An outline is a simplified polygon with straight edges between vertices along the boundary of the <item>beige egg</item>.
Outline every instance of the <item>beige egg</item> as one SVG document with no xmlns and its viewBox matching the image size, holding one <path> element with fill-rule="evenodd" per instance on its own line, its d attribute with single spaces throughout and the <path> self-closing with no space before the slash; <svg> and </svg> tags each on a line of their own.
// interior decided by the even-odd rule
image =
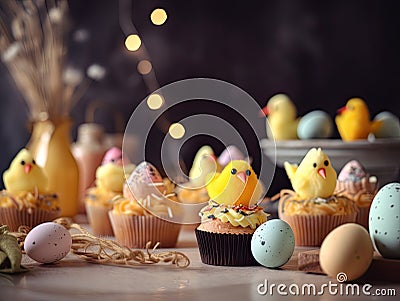
<svg viewBox="0 0 400 301">
<path fill-rule="evenodd" d="M 369 234 L 365 228 L 355 223 L 348 223 L 338 227 L 329 233 L 324 240 L 321 246 L 319 258 L 321 267 L 325 273 L 341 282 L 346 280 L 349 281 L 359 278 L 367 271 L 372 261 L 373 253 L 373 246 Z"/>
</svg>

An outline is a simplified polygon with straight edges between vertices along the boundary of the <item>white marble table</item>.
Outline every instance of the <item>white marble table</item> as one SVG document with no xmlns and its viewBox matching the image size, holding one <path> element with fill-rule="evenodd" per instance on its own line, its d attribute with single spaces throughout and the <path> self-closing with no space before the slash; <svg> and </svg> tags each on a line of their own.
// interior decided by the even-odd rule
<svg viewBox="0 0 400 301">
<path fill-rule="evenodd" d="M 42 265 L 35 263 L 27 263 L 33 271 L 16 275 L 0 275 L 0 300 L 9 300 L 13 301 L 26 300 L 39 301 L 52 300 L 147 300 L 222 300 L 275 300 L 300 298 L 296 296 L 280 296 L 275 290 L 272 297 L 268 291 L 266 295 L 260 295 L 257 290 L 258 286 L 268 280 L 268 285 L 273 284 L 277 285 L 281 284 L 292 285 L 313 284 L 318 288 L 332 280 L 327 276 L 308 274 L 298 271 L 275 269 L 268 269 L 260 266 L 256 267 L 227 267 L 209 266 L 201 263 L 193 232 L 185 230 L 180 235 L 178 249 L 190 257 L 191 263 L 187 269 L 180 269 L 168 264 L 161 264 L 149 266 L 142 266 L 134 268 L 110 266 L 87 263 L 71 254 L 55 265 Z M 400 294 L 400 284 L 382 283 L 372 283 L 371 293 L 378 288 L 396 288 L 397 297 L 382 297 L 382 300 L 395 300 Z M 339 293 L 334 297 L 326 291 L 324 295 L 313 297 L 322 300 L 338 300 L 346 298 Z M 355 298 L 361 300 L 379 300 L 376 296 L 361 296 Z M 308 299 L 308 295 L 301 298 Z M 360 287 L 364 284 L 361 280 Z"/>
</svg>

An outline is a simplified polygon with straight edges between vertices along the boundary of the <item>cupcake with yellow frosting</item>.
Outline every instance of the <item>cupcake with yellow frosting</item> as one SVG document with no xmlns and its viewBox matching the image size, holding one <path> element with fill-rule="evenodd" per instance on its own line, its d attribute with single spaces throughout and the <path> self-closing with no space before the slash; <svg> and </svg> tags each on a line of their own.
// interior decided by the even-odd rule
<svg viewBox="0 0 400 301">
<path fill-rule="evenodd" d="M 10 231 L 17 231 L 18 227 L 22 225 L 33 227 L 41 223 L 52 220 L 58 217 L 60 213 L 59 202 L 56 194 L 47 191 L 47 177 L 42 168 L 38 166 L 28 150 L 22 149 L 13 160 L 8 170 L 3 173 L 3 181 L 6 189 L 0 192 L 0 224 L 4 224 L 9 226 Z"/>
<path fill-rule="evenodd" d="M 201 224 L 195 231 L 199 247 L 201 259 L 203 263 L 214 265 L 235 266 L 244 266 L 257 264 L 251 253 L 251 238 L 256 228 L 267 220 L 267 214 L 256 204 L 262 197 L 264 190 L 262 183 L 257 178 L 257 176 L 247 161 L 239 160 L 233 160 L 224 168 L 222 172 L 214 175 L 207 184 L 207 190 L 211 199 L 208 205 L 200 211 L 201 220 Z"/>
<path fill-rule="evenodd" d="M 122 158 L 122 151 L 115 147 L 107 151 L 105 155 L 101 166 L 98 167 L 96 171 L 96 186 L 87 190 L 85 200 L 85 204 L 87 215 L 93 234 L 103 236 L 112 236 L 113 232 L 108 215 L 108 211 L 112 209 L 113 199 L 122 195 L 123 187 L 126 178 L 125 176 L 125 172 L 130 173 L 134 167 L 133 165 L 126 165 L 124 170 Z"/>
<path fill-rule="evenodd" d="M 324 238 L 331 230 L 344 223 L 356 221 L 357 209 L 352 201 L 345 197 L 334 194 L 336 183 L 336 173 L 327 155 L 320 149 L 313 148 L 305 156 L 299 166 L 290 164 L 285 161 L 284 166 L 294 190 L 282 190 L 280 195 L 279 208 L 279 217 L 291 225 L 294 233 L 296 246 L 320 246 Z"/>
<path fill-rule="evenodd" d="M 358 209 L 359 210 L 357 215 L 356 222 L 368 229 L 368 224 L 369 212 L 371 204 L 378 190 L 378 181 L 376 177 L 368 174 L 360 162 L 353 160 L 347 163 L 342 169 L 338 176 L 337 185 L 335 190 L 335 194 L 346 197 L 354 202 Z"/>
<path fill-rule="evenodd" d="M 164 201 L 167 199 L 172 202 L 177 202 L 176 196 L 173 192 L 175 186 L 167 179 L 163 179 L 155 167 L 151 164 L 147 162 L 141 162 L 131 175 L 124 186 L 124 190 L 123 197 L 118 198 L 113 204 L 113 208 L 109 213 L 112 227 L 117 241 L 123 245 L 132 248 L 144 248 L 149 240 L 154 244 L 159 242 L 161 247 L 175 247 L 181 226 L 182 225 L 168 221 L 173 215 L 173 211 L 169 205 Z"/>
</svg>

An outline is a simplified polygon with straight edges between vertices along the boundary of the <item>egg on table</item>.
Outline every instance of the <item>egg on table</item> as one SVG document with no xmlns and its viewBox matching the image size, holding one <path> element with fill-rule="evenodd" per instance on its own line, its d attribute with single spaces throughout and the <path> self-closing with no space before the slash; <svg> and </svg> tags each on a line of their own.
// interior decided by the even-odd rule
<svg viewBox="0 0 400 301">
<path fill-rule="evenodd" d="M 374 133 L 376 138 L 393 138 L 400 137 L 400 122 L 398 117 L 390 112 L 385 111 L 380 113 L 375 116 L 374 120 L 378 120 L 382 121 L 382 124 L 380 128 Z"/>
<path fill-rule="evenodd" d="M 327 138 L 331 136 L 333 131 L 333 123 L 331 117 L 325 112 L 320 110 L 316 110 L 309 113 L 305 115 L 301 118 L 297 128 L 297 134 L 300 139 L 320 139 Z"/>
<path fill-rule="evenodd" d="M 251 244 L 251 250 L 254 258 L 262 265 L 269 268 L 276 268 L 285 264 L 291 257 L 294 251 L 295 243 L 294 234 L 289 224 L 282 220 L 278 219 L 274 219 L 264 223 L 257 228 L 252 237 Z"/>
<path fill-rule="evenodd" d="M 346 223 L 332 230 L 325 238 L 320 249 L 319 259 L 322 270 L 331 277 L 337 279 L 342 282 L 347 280 L 350 281 L 361 277 L 368 269 L 372 261 L 373 255 L 373 246 L 367 230 L 361 225 L 353 223 Z"/>
<path fill-rule="evenodd" d="M 47 222 L 39 225 L 32 229 L 25 238 L 24 247 L 26 254 L 35 261 L 42 263 L 52 263 L 60 260 L 66 256 L 69 252 L 72 244 L 72 238 L 68 230 L 62 225 L 52 222 Z"/>
<path fill-rule="evenodd" d="M 379 252 L 384 258 L 400 259 L 400 183 L 390 183 L 381 188 L 376 195 L 371 205 L 369 216 L 369 226 L 370 234 L 375 250 Z"/>
</svg>

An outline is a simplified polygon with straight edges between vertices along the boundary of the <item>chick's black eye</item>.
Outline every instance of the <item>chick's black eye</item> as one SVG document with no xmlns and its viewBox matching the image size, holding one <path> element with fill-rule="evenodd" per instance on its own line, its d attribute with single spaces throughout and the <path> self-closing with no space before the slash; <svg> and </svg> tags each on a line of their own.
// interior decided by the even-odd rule
<svg viewBox="0 0 400 301">
<path fill-rule="evenodd" d="M 32 164 L 36 165 L 36 161 L 34 160 L 32 160 Z"/>
<path fill-rule="evenodd" d="M 115 159 L 111 159 L 111 162 L 115 162 Z"/>
<path fill-rule="evenodd" d="M 315 164 L 314 162 L 313 167 L 316 168 L 317 166 L 316 162 Z"/>
<path fill-rule="evenodd" d="M 246 175 L 249 176 L 251 175 L 251 171 L 250 170 L 246 170 Z"/>
<path fill-rule="evenodd" d="M 237 173 L 237 171 L 234 167 L 232 170 L 231 168 L 231 174 L 233 174 L 233 175 Z"/>
<path fill-rule="evenodd" d="M 25 165 L 25 161 L 23 159 L 20 163 L 21 165 Z"/>
<path fill-rule="evenodd" d="M 325 166 L 328 166 L 329 165 L 329 161 L 327 160 L 325 160 L 324 163 Z"/>
</svg>

